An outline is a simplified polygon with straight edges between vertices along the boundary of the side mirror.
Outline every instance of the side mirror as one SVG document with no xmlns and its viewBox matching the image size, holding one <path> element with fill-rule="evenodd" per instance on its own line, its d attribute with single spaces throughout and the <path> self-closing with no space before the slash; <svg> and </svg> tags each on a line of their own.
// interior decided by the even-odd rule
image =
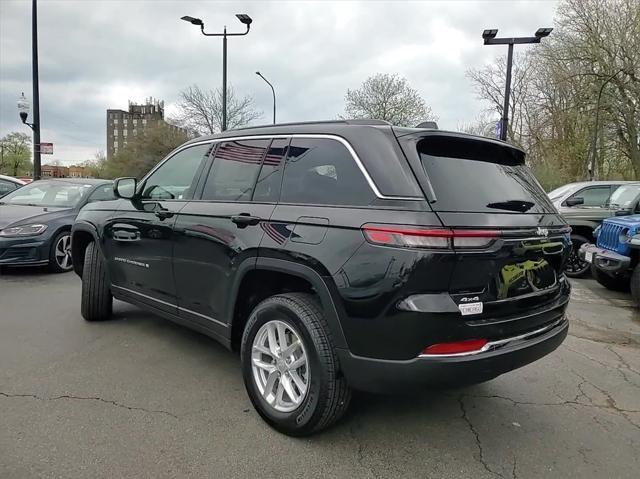
<svg viewBox="0 0 640 479">
<path fill-rule="evenodd" d="M 133 199 L 135 196 L 137 185 L 137 179 L 132 177 L 125 177 L 121 178 L 117 178 L 114 182 L 113 190 L 115 195 L 119 198 L 128 199 Z"/>
<path fill-rule="evenodd" d="M 631 211 L 628 209 L 620 209 L 615 211 L 615 216 L 626 216 L 631 214 Z"/>
<path fill-rule="evenodd" d="M 584 203 L 584 198 L 582 197 L 571 197 L 573 198 L 568 198 L 565 202 L 566 206 L 572 207 L 574 206 L 583 205 Z"/>
</svg>

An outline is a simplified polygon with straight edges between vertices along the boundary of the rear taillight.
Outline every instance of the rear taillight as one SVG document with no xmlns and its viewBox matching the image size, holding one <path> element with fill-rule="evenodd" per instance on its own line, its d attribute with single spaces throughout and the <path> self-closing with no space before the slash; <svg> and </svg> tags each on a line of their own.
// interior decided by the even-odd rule
<svg viewBox="0 0 640 479">
<path fill-rule="evenodd" d="M 469 353 L 482 351 L 482 348 L 489 342 L 485 339 L 469 339 L 455 342 L 439 343 L 429 346 L 422 351 L 422 355 L 445 355 Z"/>
<path fill-rule="evenodd" d="M 363 225 L 362 229 L 366 239 L 373 244 L 392 246 L 444 249 L 448 248 L 473 249 L 483 248 L 491 244 L 501 233 L 496 230 L 477 230 L 419 227 L 410 227 L 391 225 L 368 225 Z"/>
</svg>

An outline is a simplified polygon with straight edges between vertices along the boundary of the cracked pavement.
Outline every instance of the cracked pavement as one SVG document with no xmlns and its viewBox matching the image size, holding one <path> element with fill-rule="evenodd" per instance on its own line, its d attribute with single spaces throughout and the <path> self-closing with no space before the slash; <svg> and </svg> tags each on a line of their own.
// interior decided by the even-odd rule
<svg viewBox="0 0 640 479">
<path fill-rule="evenodd" d="M 0 477 L 131 478 L 213 477 L 220 478 L 437 478 L 635 478 L 640 467 L 640 319 L 627 295 L 608 292 L 591 280 L 576 280 L 570 311 L 571 327 L 568 339 L 555 353 L 535 363 L 478 386 L 399 396 L 355 395 L 349 413 L 337 426 L 313 438 L 292 439 L 270 430 L 254 411 L 244 391 L 237 356 L 207 338 L 119 302 L 114 306 L 118 320 L 94 324 L 84 323 L 79 314 L 80 281 L 74 274 L 48 275 L 38 270 L 10 271 L 0 277 Z"/>
</svg>

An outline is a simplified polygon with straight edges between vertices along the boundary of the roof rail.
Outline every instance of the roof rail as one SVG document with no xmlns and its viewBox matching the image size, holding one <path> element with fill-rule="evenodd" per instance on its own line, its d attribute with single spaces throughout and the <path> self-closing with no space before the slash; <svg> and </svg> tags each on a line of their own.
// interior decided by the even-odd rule
<svg viewBox="0 0 640 479">
<path fill-rule="evenodd" d="M 339 124 L 362 125 L 369 125 L 373 126 L 380 125 L 392 125 L 388 122 L 383 120 L 369 119 L 347 119 L 345 120 L 320 120 L 314 121 L 294 122 L 270 124 L 243 127 L 234 129 L 234 131 L 238 131 L 252 129 L 270 128 L 282 126 L 312 125 L 319 124 L 323 125 L 326 124 Z"/>
</svg>

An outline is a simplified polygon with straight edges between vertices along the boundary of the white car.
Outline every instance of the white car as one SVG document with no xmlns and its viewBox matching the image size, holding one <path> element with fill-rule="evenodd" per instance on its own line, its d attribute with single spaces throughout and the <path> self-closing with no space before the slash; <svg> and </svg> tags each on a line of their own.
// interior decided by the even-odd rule
<svg viewBox="0 0 640 479">
<path fill-rule="evenodd" d="M 610 196 L 620 185 L 634 182 L 630 181 L 612 180 L 607 181 L 590 181 L 570 183 L 557 188 L 547 194 L 560 213 L 566 212 L 576 207 L 601 207 L 606 204 Z"/>
<path fill-rule="evenodd" d="M 25 182 L 19 179 L 10 176 L 0 175 L 0 198 L 26 184 Z"/>
</svg>

